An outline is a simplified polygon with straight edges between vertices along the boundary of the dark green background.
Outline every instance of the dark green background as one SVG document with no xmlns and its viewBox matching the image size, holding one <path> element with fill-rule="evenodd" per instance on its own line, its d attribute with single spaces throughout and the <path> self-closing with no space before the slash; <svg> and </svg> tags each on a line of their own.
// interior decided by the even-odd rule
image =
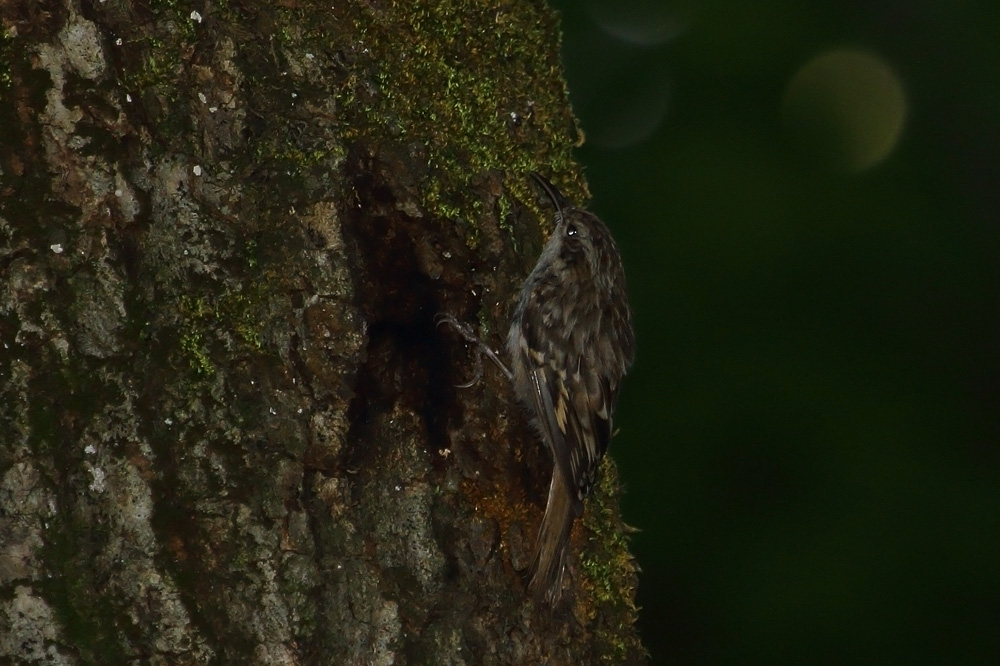
<svg viewBox="0 0 1000 666">
<path fill-rule="evenodd" d="M 677 19 L 677 35 L 647 46 L 625 43 L 599 28 L 593 17 L 637 4 L 563 1 L 564 57 L 574 107 L 589 138 L 580 152 L 594 196 L 591 206 L 609 223 L 623 249 L 638 328 L 638 359 L 620 401 L 613 452 L 627 484 L 626 519 L 643 530 L 632 540 L 641 567 L 642 630 L 655 664 L 1000 664 L 1000 375 L 998 371 L 1000 226 L 1000 22 L 996 3 L 795 1 L 652 3 Z M 780 121 L 781 98 L 791 78 L 809 59 L 845 45 L 877 53 L 894 69 L 907 93 L 908 113 L 900 144 L 884 162 L 862 173 L 844 174 L 798 148 Z M 645 137 L 620 138 L 645 125 Z"/>
</svg>

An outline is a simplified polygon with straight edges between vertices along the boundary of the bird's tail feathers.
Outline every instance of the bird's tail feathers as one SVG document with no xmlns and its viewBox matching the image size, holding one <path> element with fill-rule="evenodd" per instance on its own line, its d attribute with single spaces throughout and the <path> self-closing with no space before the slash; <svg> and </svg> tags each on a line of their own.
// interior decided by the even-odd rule
<svg viewBox="0 0 1000 666">
<path fill-rule="evenodd" d="M 529 589 L 536 598 L 543 598 L 553 607 L 558 601 L 562 591 L 562 580 L 565 567 L 572 524 L 577 512 L 575 499 L 571 494 L 558 467 L 553 473 L 546 508 L 537 537 L 529 585 Z"/>
</svg>

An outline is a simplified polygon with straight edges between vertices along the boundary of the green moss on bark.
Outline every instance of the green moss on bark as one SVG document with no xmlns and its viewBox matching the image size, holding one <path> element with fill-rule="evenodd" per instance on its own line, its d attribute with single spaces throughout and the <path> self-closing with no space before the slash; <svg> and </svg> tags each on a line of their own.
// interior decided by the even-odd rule
<svg viewBox="0 0 1000 666">
<path fill-rule="evenodd" d="M 635 599 L 637 580 L 637 567 L 628 547 L 628 534 L 631 530 L 622 520 L 619 507 L 622 489 L 615 464 L 610 458 L 605 458 L 600 483 L 588 501 L 583 519 L 588 541 L 581 554 L 580 565 L 584 578 L 583 587 L 590 590 L 590 596 L 581 603 L 593 603 L 591 607 L 584 609 L 583 615 L 595 619 L 594 634 L 597 639 L 595 649 L 601 664 L 635 663 L 643 659 L 645 651 L 636 633 L 622 629 L 634 626 L 638 615 Z"/>
</svg>

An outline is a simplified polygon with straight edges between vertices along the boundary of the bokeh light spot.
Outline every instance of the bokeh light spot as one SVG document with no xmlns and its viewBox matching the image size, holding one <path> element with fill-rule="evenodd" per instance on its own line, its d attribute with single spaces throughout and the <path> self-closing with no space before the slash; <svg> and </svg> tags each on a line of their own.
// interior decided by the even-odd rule
<svg viewBox="0 0 1000 666">
<path fill-rule="evenodd" d="M 678 36 L 683 31 L 683 23 L 673 11 L 660 0 L 593 0 L 587 5 L 590 16 L 599 27 L 609 35 L 620 41 L 637 46 L 646 47 L 660 46 Z"/>
<path fill-rule="evenodd" d="M 782 118 L 785 126 L 799 145 L 824 165 L 839 171 L 859 172 L 876 165 L 888 156 L 899 141 L 905 120 L 907 104 L 903 87 L 895 72 L 881 57 L 864 51 L 844 49 L 821 54 L 803 66 L 788 84 L 782 104 Z"/>
</svg>

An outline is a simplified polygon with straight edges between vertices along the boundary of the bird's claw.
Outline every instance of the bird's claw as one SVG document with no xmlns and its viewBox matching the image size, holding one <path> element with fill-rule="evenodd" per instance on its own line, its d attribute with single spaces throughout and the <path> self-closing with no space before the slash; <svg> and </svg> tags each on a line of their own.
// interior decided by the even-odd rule
<svg viewBox="0 0 1000 666">
<path fill-rule="evenodd" d="M 482 357 L 484 353 L 498 367 L 509 380 L 513 380 L 513 374 L 500 359 L 499 354 L 475 334 L 469 324 L 459 321 L 452 315 L 448 313 L 438 313 L 434 319 L 436 327 L 446 323 L 468 343 L 474 346 L 476 350 L 476 373 L 474 378 L 465 384 L 457 384 L 455 388 L 470 388 L 480 381 L 483 373 L 482 366 Z"/>
</svg>

